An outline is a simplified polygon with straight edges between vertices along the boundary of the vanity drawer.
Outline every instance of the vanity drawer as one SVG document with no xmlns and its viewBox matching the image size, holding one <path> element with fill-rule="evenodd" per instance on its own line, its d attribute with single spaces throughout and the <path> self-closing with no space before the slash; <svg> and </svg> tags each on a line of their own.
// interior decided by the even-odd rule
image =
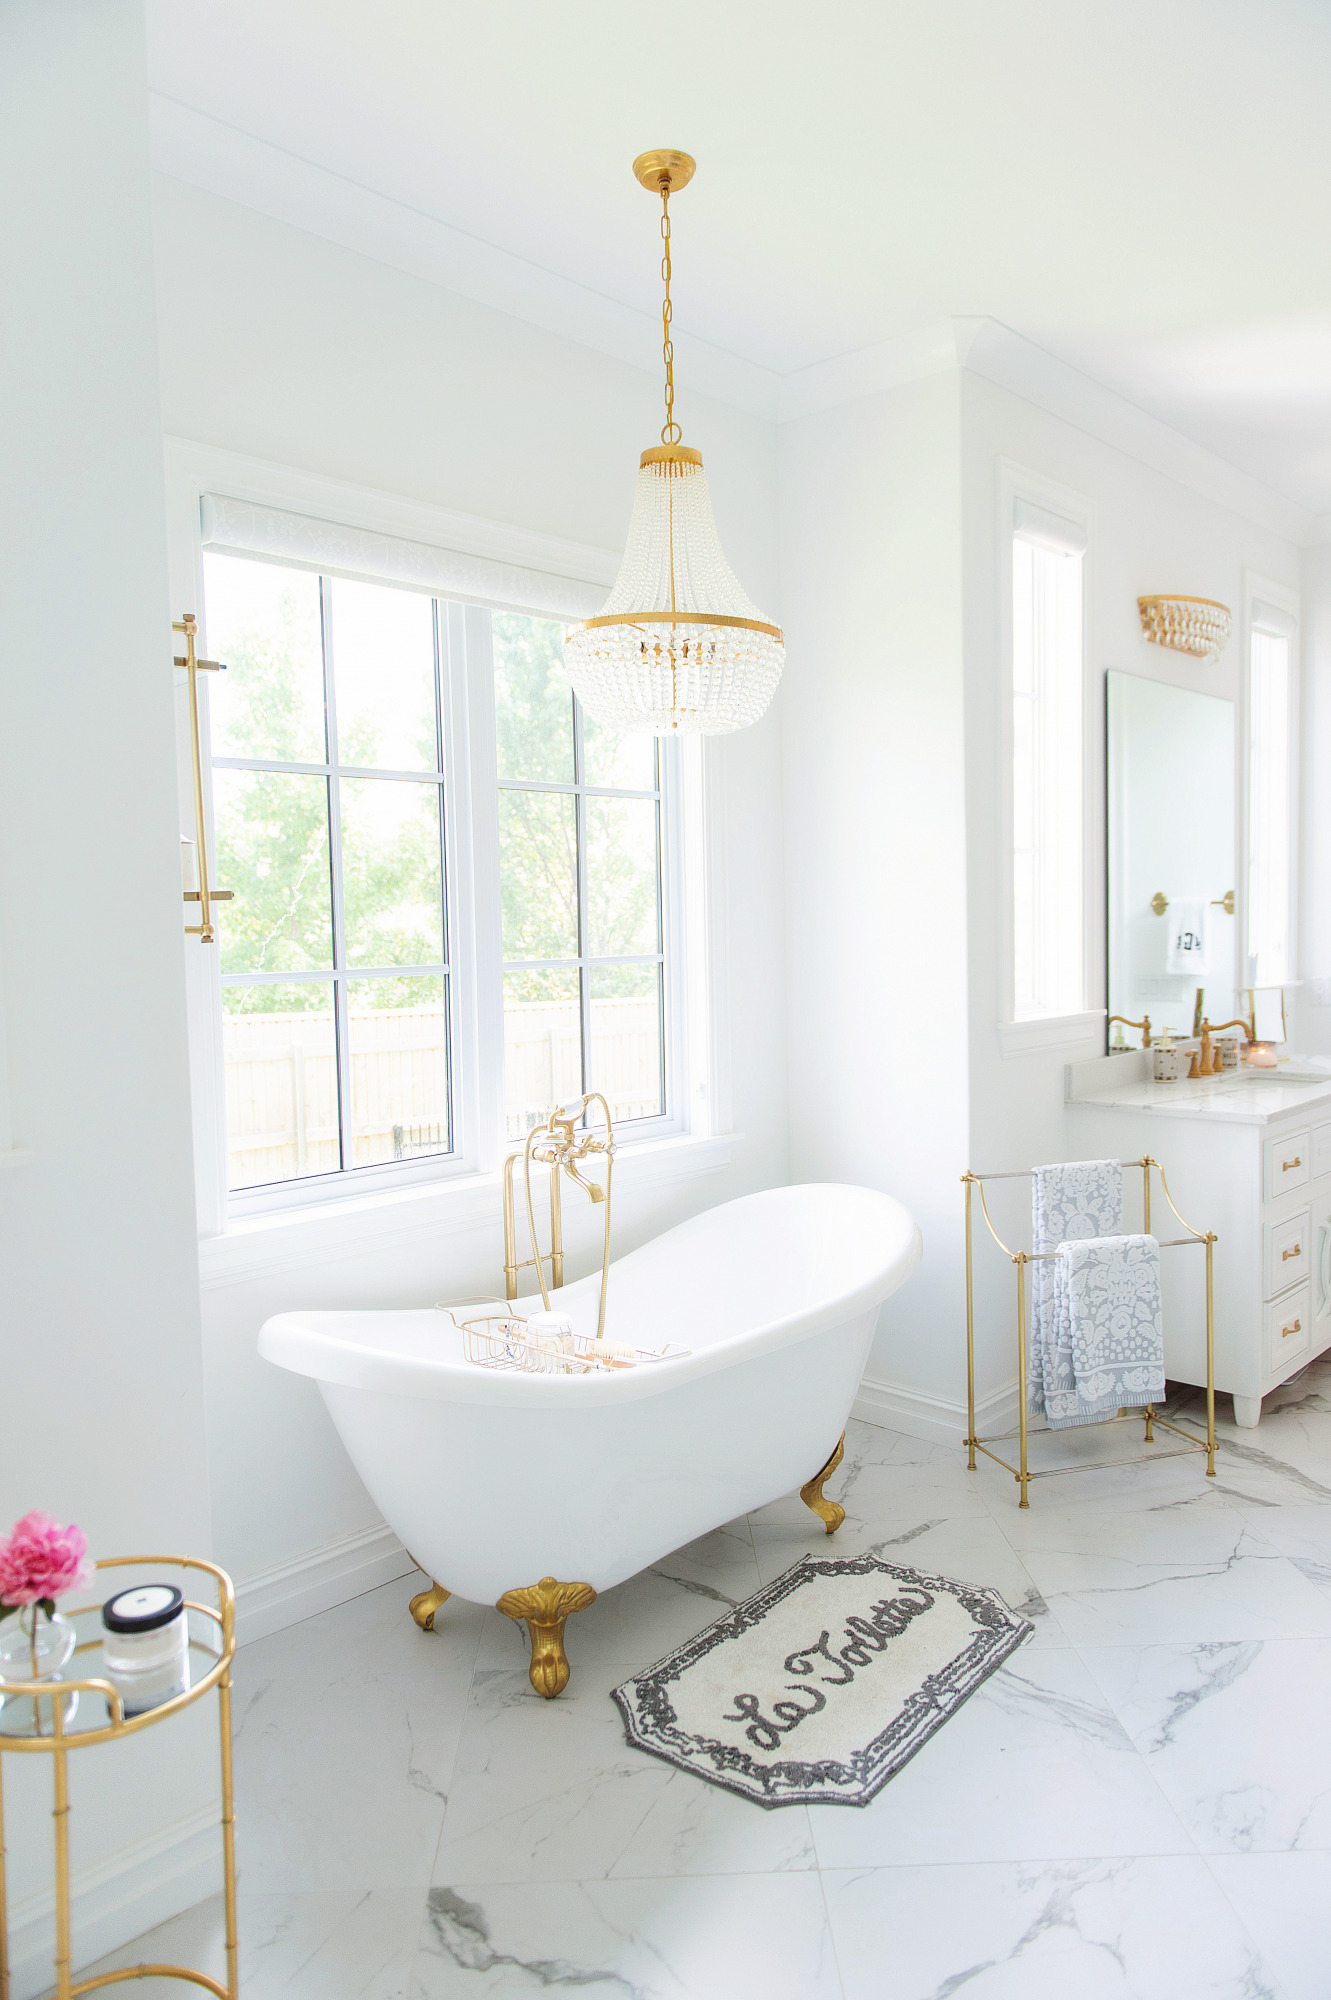
<svg viewBox="0 0 1331 2000">
<path fill-rule="evenodd" d="M 1265 1269 L 1264 1296 L 1269 1299 L 1274 1298 L 1296 1282 L 1307 1281 L 1313 1269 L 1314 1255 L 1311 1233 L 1311 1210 L 1305 1209 L 1280 1222 L 1265 1224 L 1264 1231 Z"/>
<path fill-rule="evenodd" d="M 1331 1173 L 1331 1122 L 1313 1128 L 1311 1142 L 1312 1175 L 1314 1179 Z"/>
<path fill-rule="evenodd" d="M 1310 1350 L 1312 1334 L 1310 1287 L 1305 1285 L 1266 1306 L 1266 1343 L 1268 1367 L 1271 1372 L 1282 1372 L 1293 1362 Z"/>
<path fill-rule="evenodd" d="M 1307 1128 L 1268 1140 L 1265 1145 L 1265 1194 L 1269 1201 L 1291 1190 L 1307 1184 L 1311 1177 L 1311 1134 Z"/>
</svg>

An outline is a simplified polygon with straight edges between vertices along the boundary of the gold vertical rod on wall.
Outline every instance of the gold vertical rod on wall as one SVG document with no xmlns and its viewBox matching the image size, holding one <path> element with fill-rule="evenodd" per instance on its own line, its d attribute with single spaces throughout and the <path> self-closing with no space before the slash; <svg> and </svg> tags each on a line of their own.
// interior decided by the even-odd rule
<svg viewBox="0 0 1331 2000">
<path fill-rule="evenodd" d="M 1017 1267 L 1017 1320 L 1019 1375 L 1019 1460 L 1020 1508 L 1029 1508 L 1028 1437 L 1025 1272 L 1027 1261 L 1026 1253 L 1018 1252 L 1014 1260 Z"/>
<path fill-rule="evenodd" d="M 975 1413 L 974 1361 L 973 1256 L 972 1227 L 972 1182 L 969 1173 L 964 1177 L 965 1187 L 965 1265 L 968 1393 L 967 1400 L 967 1426 L 968 1470 L 976 1470 L 975 1443 L 976 1422 Z"/>
<path fill-rule="evenodd" d="M 186 934 L 198 936 L 203 944 L 216 942 L 211 906 L 213 902 L 232 900 L 232 892 L 210 888 L 209 878 L 197 674 L 201 671 L 221 671 L 221 663 L 198 659 L 196 647 L 197 624 L 194 614 L 186 613 L 180 621 L 173 621 L 172 630 L 185 636 L 186 652 L 184 656 L 175 656 L 174 664 L 187 672 L 199 886 L 198 891 L 184 890 L 186 903 L 199 902 L 201 922 L 198 926 L 186 925 Z"/>
</svg>

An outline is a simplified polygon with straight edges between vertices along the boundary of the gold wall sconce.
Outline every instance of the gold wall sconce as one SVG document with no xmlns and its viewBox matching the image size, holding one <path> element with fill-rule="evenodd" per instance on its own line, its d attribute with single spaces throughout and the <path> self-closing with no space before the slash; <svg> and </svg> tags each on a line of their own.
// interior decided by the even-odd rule
<svg viewBox="0 0 1331 2000">
<path fill-rule="evenodd" d="M 198 658 L 196 650 L 197 623 L 194 614 L 186 613 L 181 620 L 173 622 L 172 630 L 185 636 L 186 654 L 174 656 L 174 666 L 187 672 L 199 888 L 184 890 L 184 902 L 200 906 L 200 925 L 186 925 L 186 935 L 198 936 L 202 944 L 215 943 L 216 935 L 212 920 L 212 903 L 233 900 L 233 892 L 210 886 L 205 814 L 197 676 L 200 671 L 224 671 L 223 663 Z"/>
<path fill-rule="evenodd" d="M 1207 661 L 1214 661 L 1224 648 L 1232 632 L 1233 622 L 1230 610 L 1216 601 L 1190 596 L 1146 595 L 1137 599 L 1143 633 L 1149 642 Z"/>
</svg>

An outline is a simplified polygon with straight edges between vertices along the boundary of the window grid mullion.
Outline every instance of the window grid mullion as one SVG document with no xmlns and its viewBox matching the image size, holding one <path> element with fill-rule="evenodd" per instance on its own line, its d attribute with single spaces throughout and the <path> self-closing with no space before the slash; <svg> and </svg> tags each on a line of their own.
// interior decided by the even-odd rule
<svg viewBox="0 0 1331 2000">
<path fill-rule="evenodd" d="M 337 1061 L 341 1167 L 344 1172 L 354 1165 L 351 1095 L 351 1059 L 346 964 L 340 800 L 334 654 L 331 613 L 331 579 L 321 576 L 319 580 L 329 774 L 328 781 L 328 805 L 331 873 L 335 1012 L 338 1056 Z"/>
</svg>

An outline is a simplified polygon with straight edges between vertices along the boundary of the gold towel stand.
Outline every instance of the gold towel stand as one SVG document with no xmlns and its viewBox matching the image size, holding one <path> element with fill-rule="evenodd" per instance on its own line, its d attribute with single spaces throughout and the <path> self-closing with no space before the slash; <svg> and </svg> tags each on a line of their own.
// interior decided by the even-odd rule
<svg viewBox="0 0 1331 2000">
<path fill-rule="evenodd" d="M 968 1396 L 967 1401 L 967 1430 L 968 1470 L 976 1470 L 977 1449 L 1012 1473 L 1020 1487 L 1020 1508 L 1029 1508 L 1028 1490 L 1031 1479 L 1073 1471 L 1103 1469 L 1097 1466 L 1056 1466 L 1030 1471 L 1028 1459 L 1026 1266 L 1057 1254 L 1012 1251 L 999 1236 L 988 1213 L 983 1182 L 1031 1177 L 1033 1170 L 981 1175 L 969 1170 L 961 1177 L 965 1190 L 965 1276 Z M 984 1441 L 976 1433 L 975 1399 L 972 1189 L 978 1189 L 983 1218 L 995 1243 L 1016 1268 L 1016 1324 L 1019 1400 L 1018 1429 Z M 1151 1168 L 1158 1172 L 1166 1201 L 1188 1235 L 1162 1242 L 1160 1248 L 1205 1246 L 1207 1435 L 1205 1444 L 1157 1415 L 1152 1405 L 1145 1406 L 1145 1442 L 1152 1442 L 1156 1424 L 1185 1440 L 1183 1448 L 1109 1461 L 1104 1467 L 1149 1462 L 1158 1458 L 1204 1452 L 1208 1457 L 1207 1476 L 1215 1476 L 1214 1312 L 1213 1249 L 1218 1238 L 1214 1232 L 1198 1232 L 1182 1216 L 1173 1201 L 1162 1166 L 1150 1156 L 1119 1162 L 1122 1167 L 1139 1167 L 1143 1173 L 1144 1233 L 1151 1234 Z M 1015 1434 L 1019 1440 L 1019 1464 L 1014 1466 L 989 1447 L 1008 1440 Z"/>
</svg>

